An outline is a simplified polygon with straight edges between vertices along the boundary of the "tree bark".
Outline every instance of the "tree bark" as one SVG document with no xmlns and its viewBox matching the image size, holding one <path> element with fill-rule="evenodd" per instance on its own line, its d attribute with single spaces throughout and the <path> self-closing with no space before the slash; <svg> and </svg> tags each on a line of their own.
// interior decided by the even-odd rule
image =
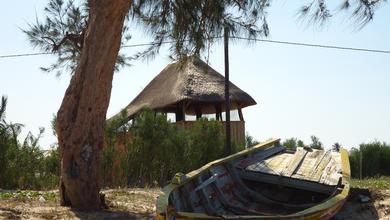
<svg viewBox="0 0 390 220">
<path fill-rule="evenodd" d="M 67 89 L 57 116 L 56 128 L 59 141 L 61 166 L 60 201 L 61 205 L 69 206 L 81 210 L 99 210 L 103 205 L 99 196 L 100 184 L 100 153 L 104 143 L 104 125 L 111 92 L 114 69 L 116 60 L 120 46 L 123 25 L 125 17 L 131 4 L 131 0 L 89 0 L 89 23 L 85 34 L 82 51 L 79 63 Z"/>
</svg>

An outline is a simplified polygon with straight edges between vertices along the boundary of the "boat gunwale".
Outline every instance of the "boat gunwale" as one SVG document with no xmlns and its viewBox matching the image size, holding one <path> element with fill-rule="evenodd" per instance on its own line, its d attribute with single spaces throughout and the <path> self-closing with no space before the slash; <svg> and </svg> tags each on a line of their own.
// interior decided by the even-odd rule
<svg viewBox="0 0 390 220">
<path fill-rule="evenodd" d="M 214 216 L 211 216 L 204 213 L 182 212 L 177 212 L 174 210 L 169 210 L 169 196 L 173 190 L 185 184 L 193 179 L 201 173 L 207 170 L 211 167 L 223 163 L 228 162 L 243 156 L 249 155 L 260 150 L 264 150 L 274 146 L 280 143 L 280 139 L 272 139 L 249 148 L 232 155 L 210 162 L 198 169 L 182 175 L 176 175 L 168 185 L 163 188 L 164 195 L 157 199 L 156 210 L 157 217 L 164 220 L 167 213 L 169 216 L 173 215 L 177 218 L 182 219 L 221 219 L 219 218 L 228 219 L 264 219 L 313 219 L 330 217 L 335 214 L 335 212 L 341 208 L 348 196 L 350 188 L 350 166 L 347 149 L 340 148 L 342 176 L 342 183 L 344 186 L 341 192 L 314 206 L 292 214 L 284 215 L 279 215 L 275 214 L 269 216 L 251 215 Z"/>
</svg>

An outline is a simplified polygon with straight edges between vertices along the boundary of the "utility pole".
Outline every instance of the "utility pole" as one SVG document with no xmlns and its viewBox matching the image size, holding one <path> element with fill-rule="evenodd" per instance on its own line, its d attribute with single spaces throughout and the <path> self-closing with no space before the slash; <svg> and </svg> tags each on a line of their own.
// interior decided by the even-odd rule
<svg viewBox="0 0 390 220">
<path fill-rule="evenodd" d="M 225 26 L 224 31 L 224 54 L 225 74 L 225 113 L 226 119 L 225 124 L 226 138 L 225 155 L 230 155 L 232 152 L 231 143 L 231 139 L 230 118 L 230 105 L 229 78 L 229 60 L 228 47 L 229 35 L 229 31 L 228 27 Z"/>
<path fill-rule="evenodd" d="M 360 168 L 359 173 L 360 175 L 359 176 L 361 180 L 362 178 L 362 163 L 363 157 L 362 159 L 363 155 L 361 149 L 360 151 L 360 156 L 359 161 L 360 167 L 359 165 Z"/>
</svg>

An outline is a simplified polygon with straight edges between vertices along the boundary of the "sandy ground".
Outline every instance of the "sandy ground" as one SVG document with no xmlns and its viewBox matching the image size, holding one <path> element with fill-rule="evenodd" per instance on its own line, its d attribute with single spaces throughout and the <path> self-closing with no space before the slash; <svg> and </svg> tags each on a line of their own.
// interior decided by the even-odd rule
<svg viewBox="0 0 390 220">
<path fill-rule="evenodd" d="M 390 220 L 390 190 L 372 190 L 366 189 L 352 188 L 349 196 L 348 200 L 342 209 L 333 219 L 338 220 L 345 220 L 349 219 L 358 220 L 378 220 L 376 219 Z M 363 203 L 360 200 L 360 195 L 366 196 L 371 199 L 369 202 Z"/>
<path fill-rule="evenodd" d="M 109 210 L 89 213 L 75 211 L 58 205 L 57 191 L 48 192 L 52 194 L 45 192 L 35 192 L 33 197 L 23 193 L 23 196 L 14 196 L 11 198 L 0 198 L 0 219 L 94 219 L 98 220 L 103 219 L 153 219 L 153 215 L 155 211 L 154 201 L 161 192 L 159 188 L 149 189 L 136 189 L 112 189 L 104 191 Z M 348 219 L 365 220 L 386 219 L 390 219 L 390 190 L 376 190 L 352 189 L 349 199 L 343 208 L 334 218 L 335 220 Z M 359 200 L 359 195 L 364 195 L 371 198 L 370 202 L 362 203 Z"/>
<path fill-rule="evenodd" d="M 149 189 L 140 189 L 134 188 L 130 189 L 112 189 L 103 191 L 106 196 L 106 202 L 110 209 L 97 212 L 84 212 L 76 211 L 66 207 L 59 206 L 58 199 L 58 191 L 54 191 L 53 193 L 55 197 L 51 199 L 45 192 L 39 192 L 41 195 L 29 197 L 25 195 L 14 198 L 4 199 L 0 199 L 0 219 L 32 219 L 36 220 L 41 219 L 86 219 L 90 220 L 121 219 L 153 219 L 155 208 L 155 201 L 157 197 L 161 192 L 159 188 Z"/>
</svg>

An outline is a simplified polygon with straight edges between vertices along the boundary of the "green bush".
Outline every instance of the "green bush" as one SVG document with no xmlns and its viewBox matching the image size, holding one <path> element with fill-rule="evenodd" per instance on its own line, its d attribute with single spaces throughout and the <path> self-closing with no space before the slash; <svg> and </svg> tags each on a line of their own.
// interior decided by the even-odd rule
<svg viewBox="0 0 390 220">
<path fill-rule="evenodd" d="M 245 147 L 248 148 L 252 147 L 260 143 L 259 141 L 258 141 L 252 136 L 247 132 L 245 135 Z"/>
<path fill-rule="evenodd" d="M 57 188 L 59 184 L 60 168 L 60 164 L 59 151 L 58 146 L 55 145 L 46 153 L 43 159 L 43 170 L 42 174 L 41 188 L 46 189 L 50 189 Z"/>
<path fill-rule="evenodd" d="M 356 148 L 352 148 L 349 152 L 349 159 L 351 171 L 351 176 L 358 179 L 360 170 L 359 172 L 360 167 L 359 163 L 360 157 L 360 150 Z"/>
<path fill-rule="evenodd" d="M 221 124 L 216 121 L 209 121 L 205 118 L 202 118 L 195 123 L 195 125 L 189 133 L 186 147 L 184 155 L 183 155 L 186 160 L 187 170 L 198 168 L 207 163 L 223 156 L 224 144 L 224 136 L 222 132 Z"/>
<path fill-rule="evenodd" d="M 350 150 L 349 155 L 352 177 L 360 177 L 360 159 L 362 156 L 362 177 L 367 177 L 386 176 L 390 175 L 390 145 L 384 142 L 375 141 L 373 142 L 360 144 L 359 149 L 354 148 Z"/>
<path fill-rule="evenodd" d="M 309 145 L 305 145 L 305 144 L 302 140 L 293 137 L 285 139 L 282 143 L 283 146 L 290 150 L 296 150 L 297 147 L 304 147 L 306 146 L 315 149 L 323 150 L 323 148 L 322 144 L 319 140 L 319 138 L 313 135 L 309 138 L 311 139 L 311 143 Z"/>
<path fill-rule="evenodd" d="M 185 173 L 198 168 L 207 163 L 223 156 L 224 140 L 221 124 L 215 121 L 204 119 L 198 120 L 190 131 L 179 128 L 167 120 L 167 116 L 156 114 L 152 110 L 145 109 L 139 113 L 132 123 L 116 127 L 118 120 L 106 124 L 106 147 L 102 150 L 101 165 L 102 174 L 101 182 L 103 186 L 131 186 L 165 185 L 177 171 Z M 38 135 L 29 134 L 20 142 L 20 133 L 23 126 L 19 124 L 12 124 L 5 121 L 6 98 L 3 97 L 0 108 L 0 168 L 0 188 L 11 189 L 49 189 L 58 187 L 60 172 L 59 150 L 57 144 L 49 151 L 42 151 L 38 143 L 45 130 L 40 129 Z M 244 149 L 244 144 L 233 144 L 233 150 L 238 151 Z M 53 130 L 55 126 L 55 117 L 52 122 Z M 118 143 L 123 144 L 118 147 Z M 130 135 L 130 139 L 126 138 Z"/>
<path fill-rule="evenodd" d="M 39 141 L 44 132 L 44 128 L 40 128 L 39 133 L 35 136 L 30 131 L 21 143 L 19 140 L 23 125 L 16 123 L 8 123 L 5 119 L 5 114 L 7 99 L 3 96 L 1 101 L 0 110 L 0 188 L 11 189 L 33 189 L 52 188 L 58 185 L 59 167 L 58 150 L 51 151 L 45 157 L 44 151 L 40 149 Z"/>
<path fill-rule="evenodd" d="M 288 149 L 292 150 L 296 150 L 296 149 L 298 145 L 297 143 L 298 139 L 296 138 L 290 138 L 286 139 L 283 143 L 282 141 L 282 145 L 286 147 Z"/>
<path fill-rule="evenodd" d="M 209 162 L 222 157 L 225 143 L 225 139 L 221 125 L 219 122 L 203 118 L 195 122 L 193 128 L 189 130 L 185 129 L 181 129 L 170 122 L 164 114 L 155 114 L 151 109 L 144 109 L 135 118 L 131 124 L 125 125 L 125 129 L 117 128 L 111 125 L 106 127 L 111 130 L 107 132 L 107 145 L 113 146 L 118 145 L 115 138 L 121 136 L 131 136 L 130 140 L 125 144 L 125 148 L 120 154 L 122 159 L 118 158 L 118 154 L 114 151 L 119 147 L 105 147 L 103 154 L 103 167 L 109 168 L 103 171 L 105 177 L 116 173 L 124 173 L 123 177 L 116 177 L 126 180 L 128 185 L 135 186 L 160 185 L 165 185 L 172 177 L 175 173 L 180 172 L 185 173 L 198 168 Z M 234 152 L 244 149 L 244 144 L 238 145 L 233 145 Z M 112 169 L 115 163 L 120 164 L 118 168 L 112 173 Z M 115 133 L 115 135 L 109 135 Z M 123 172 L 121 170 L 127 170 Z"/>
<path fill-rule="evenodd" d="M 102 173 L 101 178 L 101 183 L 103 187 L 116 186 L 127 186 L 127 176 L 124 174 L 128 173 L 128 157 L 129 155 L 126 148 L 121 150 L 117 145 L 118 142 L 119 136 L 126 136 L 128 133 L 128 124 L 123 125 L 118 128 L 117 125 L 121 123 L 122 120 L 124 120 L 124 114 L 121 115 L 123 116 L 112 121 L 107 121 L 105 131 L 106 131 L 105 138 L 106 143 L 101 155 L 101 169 Z M 126 141 L 122 144 L 127 145 Z"/>
</svg>

